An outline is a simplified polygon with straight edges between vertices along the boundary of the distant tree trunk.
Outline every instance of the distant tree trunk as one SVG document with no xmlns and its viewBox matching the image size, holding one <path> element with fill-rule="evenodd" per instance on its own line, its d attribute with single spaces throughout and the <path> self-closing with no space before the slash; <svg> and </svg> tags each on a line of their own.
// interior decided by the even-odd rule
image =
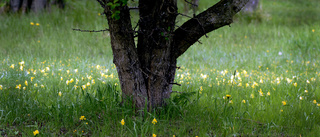
<svg viewBox="0 0 320 137">
<path fill-rule="evenodd" d="M 40 12 L 44 10 L 45 8 L 49 8 L 52 4 L 56 4 L 61 8 L 63 9 L 65 7 L 65 3 L 64 0 L 10 0 L 9 6 L 10 4 L 10 10 L 14 13 L 15 13 L 21 10 L 21 13 L 25 13 L 29 10 L 33 11 L 34 12 Z"/>
<path fill-rule="evenodd" d="M 26 13 L 29 6 L 30 8 L 31 6 L 31 0 L 23 0 L 21 8 L 21 12 L 24 13 Z"/>
<path fill-rule="evenodd" d="M 10 3 L 10 5 L 12 12 L 17 12 L 20 8 L 22 4 L 22 0 L 11 0 Z"/>
<path fill-rule="evenodd" d="M 176 0 L 139 0 L 139 14 L 140 16 L 138 24 L 139 25 L 137 47 L 135 44 L 135 40 L 134 36 L 136 32 L 133 29 L 130 18 L 130 12 L 125 0 L 97 0 L 104 9 L 104 12 L 107 17 L 109 28 L 111 41 L 111 45 L 113 53 L 113 61 L 116 66 L 123 95 L 124 100 L 128 97 L 132 97 L 133 103 L 138 109 L 142 109 L 148 105 L 148 110 L 165 105 L 165 100 L 169 98 L 172 91 L 172 86 L 175 84 L 174 79 L 177 66 L 177 58 L 180 56 L 200 38 L 206 34 L 214 30 L 232 23 L 234 15 L 242 9 L 248 0 L 222 0 L 210 8 L 184 23 L 181 27 L 175 29 L 176 17 L 178 12 Z"/>
<path fill-rule="evenodd" d="M 31 10 L 35 12 L 37 12 L 41 11 L 45 8 L 47 4 L 47 0 L 33 0 L 31 7 Z"/>
<path fill-rule="evenodd" d="M 243 12 L 244 11 L 245 12 L 249 12 L 249 13 L 253 12 L 258 8 L 259 4 L 259 0 L 249 0 L 249 1 L 244 8 Z"/>
</svg>

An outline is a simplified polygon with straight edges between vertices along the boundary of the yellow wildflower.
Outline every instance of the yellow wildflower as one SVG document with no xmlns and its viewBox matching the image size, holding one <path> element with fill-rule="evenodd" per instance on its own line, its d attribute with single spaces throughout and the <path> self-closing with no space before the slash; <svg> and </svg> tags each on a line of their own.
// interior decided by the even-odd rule
<svg viewBox="0 0 320 137">
<path fill-rule="evenodd" d="M 31 77 L 30 80 L 31 78 L 31 83 L 35 77 Z"/>
<path fill-rule="evenodd" d="M 21 65 L 24 65 L 24 61 L 22 61 L 17 64 Z"/>
<path fill-rule="evenodd" d="M 314 28 L 313 30 L 312 28 L 312 32 L 315 32 Z"/>
<path fill-rule="evenodd" d="M 35 24 L 38 26 L 41 24 L 37 23 Z"/>
<path fill-rule="evenodd" d="M 301 96 L 298 98 L 301 100 L 303 100 L 303 97 Z"/>
<path fill-rule="evenodd" d="M 2 84 L 1 86 L 0 84 L 0 90 L 4 89 L 3 88 Z"/>
<path fill-rule="evenodd" d="M 233 104 L 233 101 L 231 100 L 228 102 L 231 104 Z"/>
<path fill-rule="evenodd" d="M 23 71 L 23 66 L 20 66 L 20 70 Z"/>
<path fill-rule="evenodd" d="M 242 100 L 242 103 L 246 103 L 246 101 L 244 100 Z"/>
<path fill-rule="evenodd" d="M 259 82 L 262 83 L 263 83 L 263 80 L 261 78 Z"/>
<path fill-rule="evenodd" d="M 82 120 L 86 120 L 85 116 L 82 116 L 78 119 Z"/>
<path fill-rule="evenodd" d="M 39 134 L 39 131 L 37 130 L 36 129 L 33 133 L 35 137 L 37 134 Z"/>
<path fill-rule="evenodd" d="M 90 81 L 92 78 L 92 76 L 87 76 L 87 77 Z"/>
<path fill-rule="evenodd" d="M 121 120 L 121 125 L 124 125 L 125 123 L 124 119 Z"/>
<path fill-rule="evenodd" d="M 61 97 L 62 96 L 62 92 L 61 91 L 57 94 Z"/>
<path fill-rule="evenodd" d="M 205 80 L 208 76 L 204 74 L 201 73 L 200 76 L 202 78 Z"/>
<path fill-rule="evenodd" d="M 14 66 L 16 65 L 12 64 L 11 64 L 10 68 L 14 69 Z"/>
<path fill-rule="evenodd" d="M 315 100 L 312 101 L 314 102 L 312 103 L 317 104 L 317 101 Z"/>
<path fill-rule="evenodd" d="M 282 108 L 280 111 L 281 112 L 283 112 Z"/>
<path fill-rule="evenodd" d="M 203 88 L 201 85 L 200 88 L 199 93 L 202 94 Z"/>
<path fill-rule="evenodd" d="M 267 96 L 270 96 L 270 92 L 267 92 Z"/>
<path fill-rule="evenodd" d="M 291 83 L 293 81 L 291 79 L 287 78 L 286 81 L 287 79 L 287 83 Z"/>
<path fill-rule="evenodd" d="M 17 89 L 21 89 L 21 84 L 17 85 L 16 86 Z"/>
<path fill-rule="evenodd" d="M 93 78 L 91 82 L 92 84 L 93 86 L 95 84 L 95 80 Z"/>
<path fill-rule="evenodd" d="M 284 106 L 288 103 L 286 101 L 282 101 L 282 103 Z"/>
<path fill-rule="evenodd" d="M 30 25 L 34 25 L 34 23 L 32 22 L 30 22 Z"/>
<path fill-rule="evenodd" d="M 28 86 L 28 82 L 26 81 L 25 80 L 25 85 Z"/>
<path fill-rule="evenodd" d="M 254 98 L 254 94 L 251 94 L 250 97 L 253 98 Z"/>
<path fill-rule="evenodd" d="M 158 135 L 154 134 L 153 133 L 152 137 L 156 137 Z"/>
<path fill-rule="evenodd" d="M 263 92 L 262 91 L 260 87 L 259 94 L 260 96 L 264 96 Z"/>
<path fill-rule="evenodd" d="M 156 122 L 158 121 L 154 118 L 152 122 L 154 124 L 158 123 Z"/>
<path fill-rule="evenodd" d="M 297 87 L 297 83 L 296 82 L 293 84 L 296 88 Z"/>
<path fill-rule="evenodd" d="M 82 85 L 82 88 L 85 89 L 86 87 L 86 85 Z"/>
</svg>

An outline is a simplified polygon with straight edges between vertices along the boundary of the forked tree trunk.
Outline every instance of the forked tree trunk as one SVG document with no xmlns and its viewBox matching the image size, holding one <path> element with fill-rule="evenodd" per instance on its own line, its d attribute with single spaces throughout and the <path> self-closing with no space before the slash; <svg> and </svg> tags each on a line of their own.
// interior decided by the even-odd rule
<svg viewBox="0 0 320 137">
<path fill-rule="evenodd" d="M 175 23 L 177 14 L 177 5 L 176 0 L 139 0 L 139 11 L 140 19 L 138 23 L 139 27 L 138 34 L 138 41 L 135 45 L 134 36 L 135 32 L 132 28 L 129 9 L 124 0 L 120 0 L 115 3 L 113 0 L 97 0 L 105 10 L 104 11 L 107 17 L 111 39 L 111 44 L 113 53 L 114 61 L 113 61 L 116 66 L 123 95 L 123 99 L 130 97 L 137 108 L 141 109 L 148 105 L 148 110 L 165 105 L 165 100 L 171 96 L 176 69 L 177 58 L 181 55 L 193 44 L 200 38 L 207 33 L 211 31 L 232 23 L 232 17 L 245 5 L 248 0 L 222 0 L 218 3 L 207 10 L 196 16 L 185 23 L 180 27 L 176 29 Z M 112 5 L 119 5 L 112 8 Z"/>
</svg>

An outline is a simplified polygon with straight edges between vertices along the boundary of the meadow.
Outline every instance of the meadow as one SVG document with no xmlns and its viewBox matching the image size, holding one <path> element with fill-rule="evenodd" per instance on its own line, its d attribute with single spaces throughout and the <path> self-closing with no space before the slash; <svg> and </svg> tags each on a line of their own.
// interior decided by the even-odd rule
<svg viewBox="0 0 320 137">
<path fill-rule="evenodd" d="M 143 111 L 138 114 L 129 104 L 121 104 L 121 91 L 115 67 L 112 61 L 112 54 L 108 32 L 98 33 L 87 33 L 74 31 L 71 29 L 81 29 L 100 30 L 107 27 L 107 22 L 104 16 L 98 14 L 102 11 L 97 2 L 89 0 L 78 1 L 70 0 L 65 10 L 60 10 L 53 7 L 51 11 L 38 14 L 30 13 L 26 15 L 14 14 L 0 15 L 0 135 L 5 136 L 175 136 L 197 136 L 201 137 L 210 136 L 320 136 L 320 85 L 320 5 L 318 0 L 261 0 L 261 8 L 255 13 L 251 15 L 238 15 L 231 27 L 224 27 L 208 34 L 208 38 L 204 37 L 200 39 L 201 43 L 196 43 L 182 56 L 177 61 L 181 69 L 177 69 L 176 80 L 182 86 L 174 86 L 174 93 L 167 106 L 152 112 Z M 199 10 L 204 10 L 213 1 L 207 0 L 201 0 Z M 132 11 L 134 24 L 137 20 L 137 11 Z M 179 16 L 178 25 L 188 18 Z"/>
</svg>

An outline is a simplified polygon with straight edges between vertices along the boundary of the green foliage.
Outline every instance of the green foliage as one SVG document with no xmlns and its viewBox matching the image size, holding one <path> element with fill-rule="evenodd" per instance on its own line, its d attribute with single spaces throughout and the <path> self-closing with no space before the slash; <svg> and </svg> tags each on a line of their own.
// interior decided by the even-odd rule
<svg viewBox="0 0 320 137">
<path fill-rule="evenodd" d="M 107 5 L 108 6 L 110 7 L 112 13 L 111 17 L 115 19 L 116 20 L 120 19 L 120 9 L 119 11 L 118 7 L 126 6 L 127 4 L 127 0 L 115 0 L 112 2 L 108 2 Z"/>
<path fill-rule="evenodd" d="M 0 8 L 4 7 L 5 6 L 10 3 L 10 0 L 1 0 L 0 3 Z"/>
</svg>

